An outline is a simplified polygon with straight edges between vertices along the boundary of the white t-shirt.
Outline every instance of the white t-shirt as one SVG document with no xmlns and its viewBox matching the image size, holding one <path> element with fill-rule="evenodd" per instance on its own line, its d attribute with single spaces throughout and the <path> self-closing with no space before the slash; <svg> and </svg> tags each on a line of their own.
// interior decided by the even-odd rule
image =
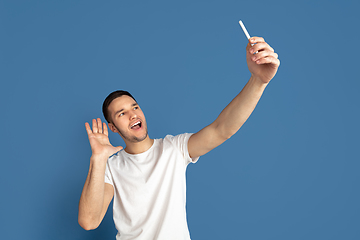
<svg viewBox="0 0 360 240">
<path fill-rule="evenodd" d="M 122 150 L 108 159 L 105 176 L 105 182 L 114 186 L 113 214 L 115 225 L 118 231 L 116 238 L 118 240 L 151 240 L 155 239 L 160 240 L 190 240 L 186 216 L 186 180 L 185 173 L 187 165 L 191 162 L 195 163 L 198 159 L 191 159 L 189 155 L 187 146 L 188 140 L 191 134 L 187 133 L 174 136 L 168 135 L 163 139 L 155 139 L 152 147 L 143 153 L 134 155 L 129 154 Z"/>
</svg>

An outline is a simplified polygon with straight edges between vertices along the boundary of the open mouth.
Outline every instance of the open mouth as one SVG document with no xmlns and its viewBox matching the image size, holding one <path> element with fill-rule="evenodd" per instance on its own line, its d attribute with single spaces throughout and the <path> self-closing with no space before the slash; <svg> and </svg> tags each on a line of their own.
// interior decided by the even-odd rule
<svg viewBox="0 0 360 240">
<path fill-rule="evenodd" d="M 130 129 L 131 128 L 132 130 L 136 130 L 141 128 L 142 124 L 140 120 L 139 120 L 135 122 L 131 125 Z"/>
</svg>

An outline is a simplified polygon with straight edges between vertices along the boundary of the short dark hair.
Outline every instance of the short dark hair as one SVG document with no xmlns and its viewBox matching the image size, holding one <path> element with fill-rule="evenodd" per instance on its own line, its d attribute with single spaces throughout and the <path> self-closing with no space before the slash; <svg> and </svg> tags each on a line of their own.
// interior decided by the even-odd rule
<svg viewBox="0 0 360 240">
<path fill-rule="evenodd" d="M 112 101 L 117 98 L 125 95 L 130 97 L 136 101 L 134 97 L 127 91 L 122 90 L 118 90 L 109 94 L 105 99 L 103 103 L 102 109 L 104 117 L 109 124 L 111 121 L 111 116 L 109 116 L 109 113 L 108 108 Z"/>
</svg>

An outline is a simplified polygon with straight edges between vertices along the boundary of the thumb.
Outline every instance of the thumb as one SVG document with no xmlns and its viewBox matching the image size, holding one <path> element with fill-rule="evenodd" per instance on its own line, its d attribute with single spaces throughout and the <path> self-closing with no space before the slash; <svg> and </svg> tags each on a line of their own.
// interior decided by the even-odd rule
<svg viewBox="0 0 360 240">
<path fill-rule="evenodd" d="M 110 153 L 109 151 L 109 157 L 114 155 L 118 153 L 119 151 L 123 149 L 123 147 L 119 146 L 115 147 L 113 146 L 112 145 L 110 150 L 109 148 Z"/>
<path fill-rule="evenodd" d="M 119 146 L 115 147 L 115 148 L 117 152 L 123 149 L 123 147 L 122 146 Z"/>
</svg>

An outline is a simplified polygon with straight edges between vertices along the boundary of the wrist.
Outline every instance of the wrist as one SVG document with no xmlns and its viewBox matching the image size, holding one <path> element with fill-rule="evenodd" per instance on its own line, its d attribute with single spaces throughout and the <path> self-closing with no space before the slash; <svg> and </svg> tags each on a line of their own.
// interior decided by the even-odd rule
<svg viewBox="0 0 360 240">
<path fill-rule="evenodd" d="M 109 156 L 108 156 L 105 154 L 92 154 L 92 156 L 90 158 L 90 162 L 97 164 L 97 163 L 101 163 L 106 164 L 107 161 Z"/>
<path fill-rule="evenodd" d="M 261 87 L 259 88 L 263 88 L 265 89 L 268 84 L 268 82 L 264 82 L 261 78 L 254 76 L 256 75 L 251 75 L 249 82 L 256 86 Z"/>
</svg>

